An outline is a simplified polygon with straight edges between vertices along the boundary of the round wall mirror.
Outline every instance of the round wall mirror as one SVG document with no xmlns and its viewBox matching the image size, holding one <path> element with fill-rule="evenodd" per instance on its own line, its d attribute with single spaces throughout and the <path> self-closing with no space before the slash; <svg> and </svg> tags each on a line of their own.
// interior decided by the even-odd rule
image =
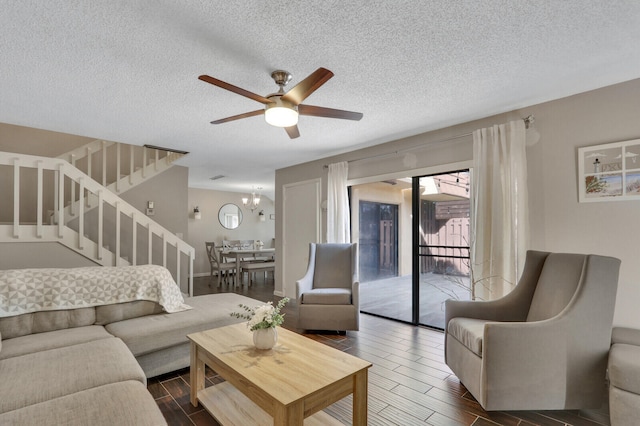
<svg viewBox="0 0 640 426">
<path fill-rule="evenodd" d="M 218 216 L 220 224 L 227 229 L 235 229 L 241 224 L 242 220 L 242 211 L 237 205 L 229 203 L 224 205 L 220 208 Z"/>
</svg>

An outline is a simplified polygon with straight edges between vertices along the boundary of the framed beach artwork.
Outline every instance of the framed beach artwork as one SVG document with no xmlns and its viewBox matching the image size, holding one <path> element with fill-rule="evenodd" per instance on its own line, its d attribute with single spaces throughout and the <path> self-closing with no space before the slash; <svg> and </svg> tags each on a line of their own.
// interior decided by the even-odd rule
<svg viewBox="0 0 640 426">
<path fill-rule="evenodd" d="M 640 200 L 640 139 L 579 148 L 578 149 L 579 197 L 579 202 L 621 201 L 626 200 Z"/>
</svg>

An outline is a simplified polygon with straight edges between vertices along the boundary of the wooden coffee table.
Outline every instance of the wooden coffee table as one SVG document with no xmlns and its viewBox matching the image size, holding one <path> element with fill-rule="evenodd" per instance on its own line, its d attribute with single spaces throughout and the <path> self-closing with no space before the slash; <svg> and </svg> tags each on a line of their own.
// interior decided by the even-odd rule
<svg viewBox="0 0 640 426">
<path fill-rule="evenodd" d="M 252 335 L 245 323 L 241 323 L 187 335 L 191 342 L 191 368 L 190 372 L 191 402 L 196 407 L 199 401 L 222 425 L 304 425 L 342 424 L 321 410 L 348 395 L 353 393 L 353 425 L 367 425 L 367 391 L 369 362 L 363 360 L 278 326 L 278 342 L 272 350 L 258 350 L 253 346 Z M 205 389 L 205 364 L 227 381 Z"/>
</svg>

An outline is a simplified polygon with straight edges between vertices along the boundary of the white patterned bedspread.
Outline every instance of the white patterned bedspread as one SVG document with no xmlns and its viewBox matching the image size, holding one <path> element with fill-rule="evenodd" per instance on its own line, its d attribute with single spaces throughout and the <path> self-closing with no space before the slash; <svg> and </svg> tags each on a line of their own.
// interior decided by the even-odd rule
<svg viewBox="0 0 640 426">
<path fill-rule="evenodd" d="M 22 269 L 0 271 L 0 317 L 6 317 L 39 311 L 46 311 L 66 309 L 73 309 L 141 300 L 154 301 L 161 305 L 166 312 L 171 313 L 191 309 L 184 301 L 182 294 L 169 271 L 164 267 L 153 265 L 136 266 Z"/>
</svg>

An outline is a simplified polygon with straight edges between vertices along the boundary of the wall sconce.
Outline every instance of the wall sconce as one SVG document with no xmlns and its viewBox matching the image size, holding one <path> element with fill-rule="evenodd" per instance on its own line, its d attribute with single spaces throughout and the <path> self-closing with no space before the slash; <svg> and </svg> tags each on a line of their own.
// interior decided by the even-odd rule
<svg viewBox="0 0 640 426">
<path fill-rule="evenodd" d="M 200 220 L 201 218 L 201 213 L 198 206 L 197 205 L 194 209 L 193 214 L 194 212 L 194 219 L 196 220 Z"/>
<path fill-rule="evenodd" d="M 264 222 L 266 221 L 266 217 L 263 211 L 264 210 L 260 210 L 258 214 L 259 220 L 260 222 Z"/>
</svg>

